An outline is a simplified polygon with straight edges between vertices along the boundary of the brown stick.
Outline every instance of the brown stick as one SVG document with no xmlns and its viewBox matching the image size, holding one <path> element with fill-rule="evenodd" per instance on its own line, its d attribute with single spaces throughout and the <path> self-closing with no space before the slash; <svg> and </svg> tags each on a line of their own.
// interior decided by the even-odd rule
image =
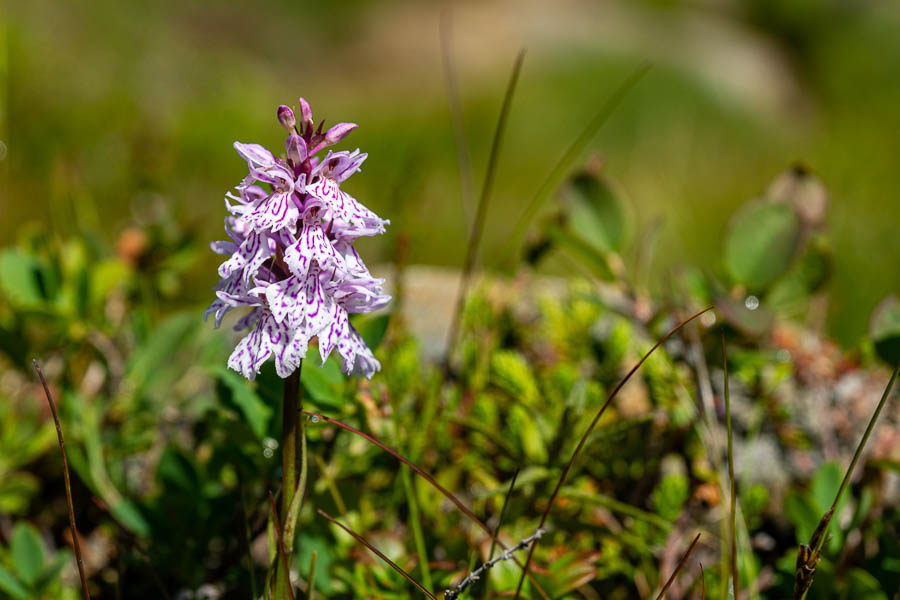
<svg viewBox="0 0 900 600">
<path fill-rule="evenodd" d="M 350 535 L 358 542 L 365 546 L 424 593 L 432 600 L 437 600 L 437 598 L 410 575 L 396 564 L 370 543 L 361 536 L 322 510 L 317 508 L 318 513 L 339 527 Z"/>
<path fill-rule="evenodd" d="M 675 569 L 658 595 L 656 600 L 662 600 L 669 588 L 672 584 L 680 571 L 693 551 L 699 540 L 701 535 L 702 534 L 698 533 L 678 564 Z"/>
<path fill-rule="evenodd" d="M 90 600 L 90 594 L 88 590 L 86 573 L 84 567 L 84 562 L 80 547 L 76 525 L 68 464 L 63 434 L 54 402 L 44 375 L 36 359 L 33 359 L 33 365 L 42 384 L 56 427 L 62 459 L 64 474 L 64 479 L 69 521 L 72 534 L 74 550 L 76 557 L 82 588 L 82 592 L 85 600 Z"/>
<path fill-rule="evenodd" d="M 705 574 L 704 569 L 702 563 L 700 563 L 701 579 L 701 600 L 706 600 L 705 578 Z"/>
</svg>

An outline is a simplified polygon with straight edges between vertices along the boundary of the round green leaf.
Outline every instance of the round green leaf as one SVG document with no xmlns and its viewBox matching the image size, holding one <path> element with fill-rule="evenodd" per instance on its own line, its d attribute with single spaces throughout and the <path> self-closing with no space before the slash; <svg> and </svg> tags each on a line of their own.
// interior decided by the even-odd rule
<svg viewBox="0 0 900 600">
<path fill-rule="evenodd" d="M 627 222 L 624 207 L 618 195 L 606 180 L 587 172 L 583 172 L 573 176 L 569 183 L 567 197 L 569 208 L 569 225 L 578 236 L 602 252 L 620 252 L 625 242 Z"/>
<path fill-rule="evenodd" d="M 0 288 L 10 301 L 22 307 L 29 308 L 41 305 L 45 300 L 44 294 L 40 282 L 41 265 L 37 259 L 32 256 L 16 250 L 5 250 L 0 255 Z"/>
<path fill-rule="evenodd" d="M 724 252 L 725 266 L 734 282 L 745 286 L 751 290 L 762 290 L 788 269 L 792 261 L 799 236 L 799 224 L 796 214 L 790 206 L 780 203 L 769 203 L 755 202 L 742 207 L 733 217 L 726 235 Z"/>
<path fill-rule="evenodd" d="M 14 527 L 10 546 L 13 565 L 18 576 L 26 585 L 30 586 L 34 584 L 43 567 L 44 559 L 43 543 L 37 530 L 28 523 L 20 522 Z"/>
</svg>

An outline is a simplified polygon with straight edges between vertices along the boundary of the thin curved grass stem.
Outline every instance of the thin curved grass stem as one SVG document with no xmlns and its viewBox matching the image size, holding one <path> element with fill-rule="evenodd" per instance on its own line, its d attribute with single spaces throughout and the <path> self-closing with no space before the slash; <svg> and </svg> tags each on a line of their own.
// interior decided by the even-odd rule
<svg viewBox="0 0 900 600">
<path fill-rule="evenodd" d="M 74 550 L 84 599 L 90 600 L 90 594 L 88 589 L 83 557 L 80 546 L 74 512 L 74 507 L 68 463 L 63 434 L 55 404 L 43 373 L 36 359 L 33 359 L 33 366 L 42 384 L 55 425 L 57 433 L 59 446 L 62 458 L 64 481 L 69 522 L 71 530 Z"/>
<path fill-rule="evenodd" d="M 449 364 L 452 352 L 455 346 L 459 332 L 460 322 L 471 277 L 477 258 L 486 219 L 489 201 L 496 173 L 499 156 L 514 94 L 525 56 L 525 50 L 521 49 L 517 56 L 506 91 L 492 142 L 485 178 L 468 242 L 466 256 L 458 288 L 456 306 L 448 333 L 445 361 Z"/>
<path fill-rule="evenodd" d="M 688 323 L 712 309 L 714 307 L 707 307 L 681 322 L 658 341 L 654 345 L 632 368 L 613 390 L 584 433 L 570 458 L 566 464 L 543 513 L 538 528 L 542 529 L 564 482 L 576 458 L 585 444 L 589 436 L 612 401 L 627 382 L 657 348 Z M 528 573 L 528 567 L 537 544 L 535 543 L 530 546 L 523 569 L 523 573 L 519 580 L 514 598 L 515 600 L 519 598 L 525 577 Z"/>
<path fill-rule="evenodd" d="M 508 550 L 507 546 L 494 535 L 493 531 L 454 495 L 445 488 L 426 472 L 409 460 L 384 444 L 372 436 L 341 422 L 321 414 L 303 410 L 303 414 L 315 419 L 319 419 L 336 426 L 361 437 L 381 449 L 408 466 L 416 473 L 423 478 L 449 500 L 465 515 L 470 519 L 504 550 Z M 541 596 L 546 600 L 550 600 L 549 596 L 529 572 L 528 576 Z M 522 569 L 522 563 L 514 556 L 513 561 Z"/>
<path fill-rule="evenodd" d="M 358 542 L 366 547 L 380 558 L 387 564 L 409 581 L 416 587 L 432 600 L 437 600 L 435 596 L 419 582 L 392 561 L 373 545 L 358 534 L 321 509 L 317 509 L 318 513 L 343 530 L 354 538 Z"/>
<path fill-rule="evenodd" d="M 699 541 L 702 534 L 698 533 L 685 553 L 682 557 L 675 569 L 666 582 L 656 599 L 657 600 L 662 600 L 670 587 L 688 559 Z"/>
</svg>

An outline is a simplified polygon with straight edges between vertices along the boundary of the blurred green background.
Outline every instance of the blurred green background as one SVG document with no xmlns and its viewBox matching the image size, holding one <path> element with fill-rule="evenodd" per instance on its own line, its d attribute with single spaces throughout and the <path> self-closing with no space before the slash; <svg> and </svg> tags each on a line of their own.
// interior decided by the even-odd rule
<svg viewBox="0 0 900 600">
<path fill-rule="evenodd" d="M 34 0 L 6 3 L 2 73 L 6 81 L 0 137 L 4 143 L 0 247 L 13 243 L 24 222 L 38 221 L 58 235 L 82 228 L 99 231 L 112 242 L 120 231 L 166 205 L 205 240 L 220 237 L 224 192 L 239 181 L 245 168 L 230 146 L 235 139 L 279 147 L 283 134 L 275 119 L 275 106 L 306 96 L 319 117 L 362 125 L 348 141 L 371 153 L 363 171 L 346 188 L 393 223 L 386 238 L 364 242 L 366 255 L 389 260 L 399 234 L 410 235 L 410 263 L 459 265 L 465 248 L 466 217 L 441 57 L 439 23 L 444 13 L 464 114 L 476 186 L 480 185 L 501 97 L 515 53 L 522 46 L 529 51 L 511 115 L 482 255 L 492 258 L 551 166 L 624 77 L 648 59 L 654 65 L 589 147 L 604 160 L 606 174 L 622 185 L 637 233 L 659 218 L 663 224 L 651 266 L 660 279 L 672 265 L 686 263 L 716 269 L 726 219 L 743 201 L 760 193 L 777 173 L 799 160 L 821 175 L 831 192 L 829 222 L 836 259 L 828 317 L 829 332 L 848 344 L 862 336 L 873 304 L 900 285 L 900 245 L 897 241 L 900 183 L 900 4 L 827 0 L 562 1 L 382 2 L 129 2 L 106 0 L 72 3 Z M 209 299 L 217 257 L 211 254 L 184 294 L 191 301 Z"/>
</svg>

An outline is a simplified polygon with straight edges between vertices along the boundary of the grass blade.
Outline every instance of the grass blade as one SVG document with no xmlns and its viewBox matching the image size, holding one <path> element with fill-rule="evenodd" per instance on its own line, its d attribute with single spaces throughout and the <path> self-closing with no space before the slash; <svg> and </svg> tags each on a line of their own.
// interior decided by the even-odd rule
<svg viewBox="0 0 900 600">
<path fill-rule="evenodd" d="M 303 411 L 304 414 L 314 419 L 322 420 L 363 438 L 408 466 L 416 473 L 423 478 L 449 500 L 465 515 L 470 519 L 504 550 L 508 550 L 507 546 L 495 536 L 491 529 L 454 495 L 445 488 L 427 473 L 411 461 L 373 437 L 346 424 L 326 416 L 308 411 Z M 529 573 L 529 577 L 542 597 L 549 600 L 549 596 Z M 518 566 L 523 567 L 516 557 L 512 558 Z"/>
<path fill-rule="evenodd" d="M 688 323 L 713 308 L 707 307 L 681 322 L 658 341 L 654 345 L 632 368 L 613 390 L 584 433 L 570 458 L 566 464 L 543 513 L 538 528 L 543 528 L 550 512 L 564 482 L 576 458 L 605 411 L 621 389 L 654 351 L 668 339 Z M 530 546 L 523 570 L 523 574 L 519 581 L 514 598 L 518 600 L 531 559 L 537 542 Z"/>
<path fill-rule="evenodd" d="M 84 600 L 90 600 L 90 594 L 88 589 L 83 557 L 80 547 L 76 525 L 67 456 L 65 448 L 64 437 L 55 404 L 43 373 L 36 359 L 33 359 L 33 366 L 42 384 L 51 413 L 54 420 L 58 438 L 58 443 L 62 458 L 65 489 L 69 521 L 72 535 L 74 552 L 75 553 Z"/>
<path fill-rule="evenodd" d="M 560 182 L 565 174 L 587 145 L 609 118 L 630 90 L 640 81 L 650 68 L 650 64 L 643 64 L 627 77 L 568 148 L 538 189 L 517 223 L 504 249 L 500 254 L 503 259 L 502 265 L 510 266 L 522 237 L 543 203 Z"/>
<path fill-rule="evenodd" d="M 512 493 L 515 487 L 516 481 L 520 472 L 520 468 L 517 468 L 510 482 L 509 487 L 505 496 L 503 506 L 498 521 L 497 525 L 494 530 L 494 534 L 490 549 L 489 551 L 488 560 L 492 560 L 496 547 L 496 541 L 498 537 L 500 529 L 503 524 L 506 513 Z M 490 579 L 487 579 L 485 583 L 484 594 L 485 598 L 490 596 Z"/>
<path fill-rule="evenodd" d="M 465 131 L 462 106 L 452 57 L 451 14 L 451 9 L 449 5 L 441 14 L 439 26 L 439 34 L 441 46 L 441 55 L 446 87 L 457 151 L 457 159 L 460 177 L 462 203 L 467 225 L 472 224 L 472 205 L 474 197 L 474 182 L 471 159 Z"/>
<path fill-rule="evenodd" d="M 736 502 L 736 492 L 733 457 L 733 430 L 731 416 L 730 391 L 729 386 L 727 355 L 724 330 L 721 331 L 724 375 L 724 395 L 726 411 L 728 469 L 730 486 L 730 525 L 731 561 L 733 596 L 736 600 L 740 598 L 739 593 L 739 576 L 737 560 Z"/>
<path fill-rule="evenodd" d="M 309 572 L 307 580 L 308 582 L 307 598 L 310 600 L 314 597 L 315 579 L 315 570 L 317 559 L 317 550 L 313 550 L 311 558 Z"/>
<path fill-rule="evenodd" d="M 675 569 L 666 582 L 656 599 L 657 600 L 662 600 L 668 590 L 674 582 L 675 579 L 693 551 L 701 536 L 702 535 L 698 533 L 685 553 L 682 557 Z"/>
<path fill-rule="evenodd" d="M 794 599 L 805 600 L 813 581 L 815 572 L 827 537 L 830 524 L 839 503 L 853 473 L 864 448 L 889 397 L 900 370 L 900 363 L 895 368 L 882 396 L 869 422 L 862 438 L 846 471 L 831 507 L 822 518 L 813 535 L 809 545 L 801 546 L 799 550 L 795 576 Z"/>
<path fill-rule="evenodd" d="M 436 597 L 404 570 L 397 565 L 370 543 L 361 536 L 322 510 L 317 508 L 318 513 L 353 537 L 357 541 L 366 547 L 409 581 L 432 600 L 437 600 Z"/>
<path fill-rule="evenodd" d="M 455 310 L 448 334 L 445 359 L 449 365 L 451 353 L 456 343 L 462 313 L 472 273 L 477 257 L 486 218 L 487 210 L 495 176 L 500 152 L 513 97 L 525 56 L 525 50 L 521 49 L 514 64 L 501 109 L 490 152 L 485 178 L 468 242 L 467 251 L 459 286 Z"/>
</svg>

